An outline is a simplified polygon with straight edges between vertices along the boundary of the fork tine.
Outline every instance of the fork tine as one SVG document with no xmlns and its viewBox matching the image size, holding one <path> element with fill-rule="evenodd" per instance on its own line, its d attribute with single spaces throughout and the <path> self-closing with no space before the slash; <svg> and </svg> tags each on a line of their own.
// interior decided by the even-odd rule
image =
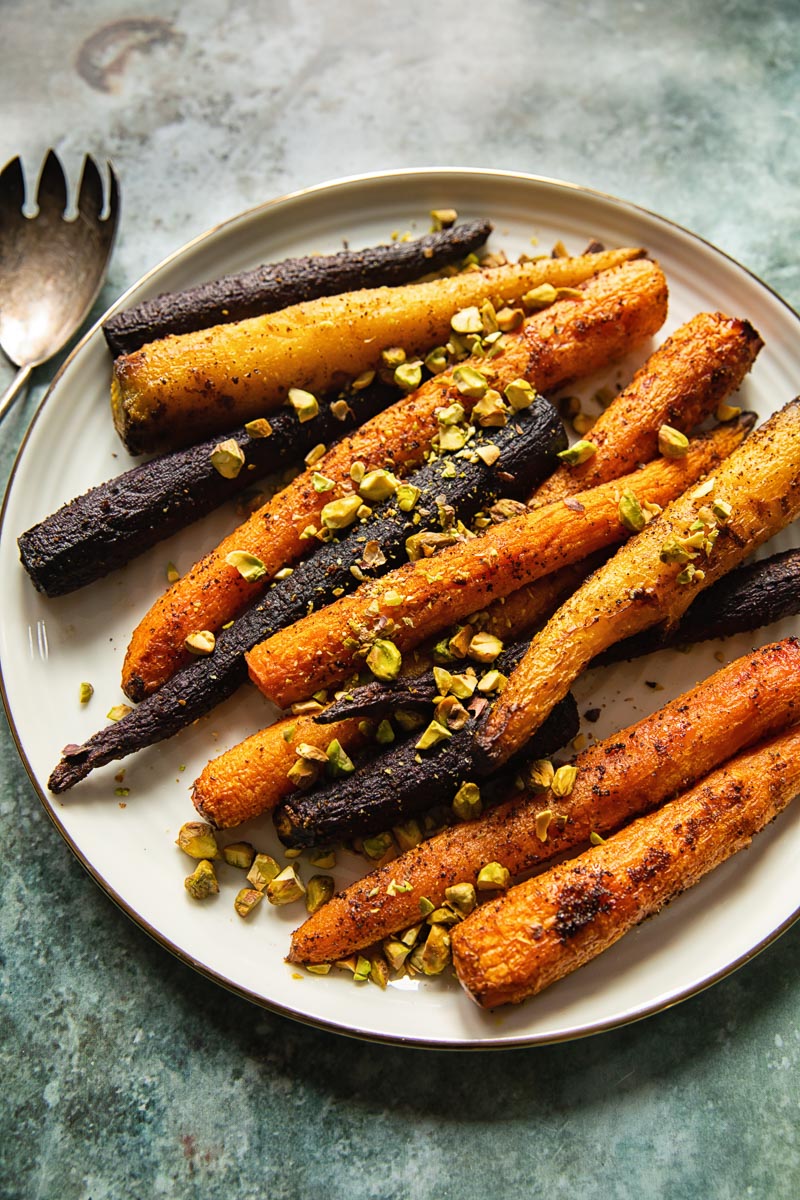
<svg viewBox="0 0 800 1200">
<path fill-rule="evenodd" d="M 37 202 L 41 212 L 50 215 L 62 215 L 66 209 L 67 199 L 67 183 L 61 162 L 54 150 L 50 149 L 45 159 L 39 179 Z"/>
<path fill-rule="evenodd" d="M 17 156 L 6 164 L 0 174 L 0 192 L 3 210 L 7 212 L 12 212 L 16 210 L 22 211 L 25 201 L 25 181 L 21 158 Z"/>
<path fill-rule="evenodd" d="M 101 177 L 95 161 L 90 155 L 85 155 L 78 194 L 78 211 L 83 218 L 93 223 L 98 219 L 103 208 L 103 186 Z"/>
<path fill-rule="evenodd" d="M 108 162 L 109 182 L 109 198 L 107 219 L 114 227 L 119 217 L 120 205 L 120 191 L 118 179 L 112 164 Z"/>
</svg>

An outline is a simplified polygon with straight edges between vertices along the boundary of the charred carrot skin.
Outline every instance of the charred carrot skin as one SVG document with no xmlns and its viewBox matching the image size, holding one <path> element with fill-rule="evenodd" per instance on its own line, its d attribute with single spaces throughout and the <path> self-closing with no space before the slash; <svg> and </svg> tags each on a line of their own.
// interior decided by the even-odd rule
<svg viewBox="0 0 800 1200">
<path fill-rule="evenodd" d="M 271 632 L 290 624 L 316 604 L 326 604 L 336 595 L 356 588 L 355 566 L 360 578 L 368 571 L 379 575 L 404 558 L 406 539 L 415 532 L 439 523 L 439 504 L 446 505 L 456 519 L 470 520 L 479 507 L 502 490 L 522 492 L 531 473 L 542 477 L 552 468 L 557 450 L 567 443 L 563 426 L 554 407 L 541 397 L 506 427 L 477 432 L 473 444 L 478 448 L 489 441 L 501 454 L 489 465 L 475 453 L 473 461 L 460 458 L 458 471 L 449 475 L 450 456 L 433 459 L 410 477 L 419 493 L 417 510 L 405 514 L 391 498 L 376 506 L 370 521 L 352 526 L 339 540 L 324 544 L 287 577 L 274 583 L 266 595 L 218 635 L 212 655 L 189 662 L 161 688 L 117 722 L 101 730 L 81 746 L 71 746 L 50 777 L 50 790 L 62 793 L 98 766 L 171 736 L 232 694 L 246 676 L 244 652 Z M 365 551 L 368 538 L 373 540 L 381 553 L 367 562 Z M 422 524 L 413 523 L 423 510 L 428 514 Z"/>
<path fill-rule="evenodd" d="M 529 583 L 623 539 L 628 533 L 619 516 L 619 491 L 632 488 L 640 499 L 666 504 L 707 471 L 712 470 L 739 444 L 752 424 L 751 417 L 694 440 L 687 455 L 679 460 L 657 460 L 634 474 L 507 520 L 466 544 L 447 548 L 432 559 L 407 564 L 377 582 L 362 585 L 356 593 L 302 619 L 289 631 L 277 633 L 248 652 L 249 677 L 271 699 L 283 708 L 347 677 L 359 668 L 365 649 L 391 619 L 393 640 L 403 654 L 458 620 Z"/>
<path fill-rule="evenodd" d="M 658 430 L 665 424 L 687 434 L 740 386 L 764 342 L 750 323 L 718 313 L 700 313 L 682 326 L 658 348 L 583 438 L 597 448 L 593 456 L 580 466 L 562 466 L 532 494 L 530 504 L 548 503 L 629 473 L 639 464 L 648 462 L 658 454 Z"/>
<path fill-rule="evenodd" d="M 459 393 L 451 372 L 445 372 L 427 381 L 417 392 L 401 400 L 331 448 L 328 453 L 231 534 L 156 601 L 134 631 L 123 666 L 122 687 L 136 701 L 158 689 L 189 657 L 184 647 L 185 636 L 201 627 L 216 632 L 253 602 L 276 572 L 308 554 L 313 544 L 300 536 L 309 525 L 317 526 L 323 505 L 353 488 L 349 472 L 354 461 L 364 462 L 366 470 L 384 467 L 403 477 L 423 461 L 438 430 L 436 410 L 458 400 L 468 408 L 472 401 Z M 524 376 L 541 392 L 546 392 L 575 377 L 586 374 L 629 351 L 659 328 L 666 315 L 667 290 L 663 274 L 656 265 L 641 259 L 586 281 L 580 298 L 564 299 L 527 320 L 520 332 L 510 336 L 502 354 L 493 360 L 468 360 L 499 391 L 517 377 Z M 267 575 L 259 582 L 247 582 L 225 560 L 231 550 L 245 550 L 263 561 Z M 312 479 L 319 472 L 336 483 L 333 492 L 319 493 Z"/>
<path fill-rule="evenodd" d="M 616 642 L 659 623 L 670 625 L 679 620 L 696 596 L 742 561 L 751 552 L 792 521 L 800 511 L 800 400 L 794 400 L 776 413 L 716 470 L 711 489 L 705 494 L 694 488 L 688 489 L 578 589 L 535 638 L 477 737 L 485 768 L 495 767 L 517 751 L 590 660 Z M 683 562 L 661 558 L 665 548 L 692 538 L 699 512 L 719 503 L 729 506 L 730 518 L 724 517 L 712 548 L 696 560 L 697 574 L 686 577 Z"/>
<path fill-rule="evenodd" d="M 495 860 L 505 864 L 515 877 L 584 842 L 593 830 L 603 835 L 688 787 L 739 751 L 800 721 L 800 643 L 791 637 L 736 660 L 655 713 L 583 752 L 576 760 L 578 772 L 572 794 L 558 801 L 551 795 L 517 794 L 478 819 L 450 828 L 341 891 L 294 933 L 290 957 L 295 962 L 335 961 L 419 921 L 419 900 L 425 896 L 437 906 L 445 901 L 445 888 L 463 881 L 475 882 L 482 866 Z M 548 809 L 554 813 L 543 841 L 537 830 L 537 814 Z M 411 884 L 411 891 L 387 892 L 391 882 Z"/>
<path fill-rule="evenodd" d="M 510 890 L 506 895 L 479 908 L 452 932 L 453 961 L 462 987 L 483 1008 L 525 1000 L 594 958 L 645 919 L 734 854 L 748 846 L 754 836 L 786 807 L 800 790 L 800 731 L 796 728 L 740 756 L 655 813 L 643 817 L 598 846 Z"/>
</svg>

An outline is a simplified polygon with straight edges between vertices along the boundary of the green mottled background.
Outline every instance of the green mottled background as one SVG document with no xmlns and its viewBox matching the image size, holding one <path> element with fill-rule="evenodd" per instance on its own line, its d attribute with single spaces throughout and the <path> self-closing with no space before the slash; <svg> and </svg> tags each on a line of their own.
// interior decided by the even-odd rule
<svg viewBox="0 0 800 1200">
<path fill-rule="evenodd" d="M 292 1024 L 228 995 L 170 957 L 120 914 L 79 867 L 43 812 L 3 725 L 0 794 L 2 825 L 2 1084 L 0 1106 L 0 1196 L 49 1200 L 127 1200 L 132 1197 L 284 1198 L 329 1196 L 462 1200 L 497 1195 L 725 1200 L 738 1197 L 794 1198 L 800 1191 L 797 929 L 714 989 L 639 1025 L 573 1044 L 487 1055 L 445 1054 L 366 1045 Z M 676 0 L 672 2 L 505 0 L 505 4 L 372 0 L 238 2 L 2 0 L 0 160 L 22 151 L 32 165 L 53 142 L 73 164 L 85 150 L 111 155 L 123 180 L 123 229 L 98 312 L 156 260 L 216 221 L 282 192 L 342 174 L 408 165 L 477 165 L 531 171 L 591 185 L 651 207 L 717 243 L 800 307 L 800 106 L 800 10 L 796 0 Z M 0 427 L 4 482 L 28 419 L 54 371 L 41 369 L 29 400 Z"/>
</svg>

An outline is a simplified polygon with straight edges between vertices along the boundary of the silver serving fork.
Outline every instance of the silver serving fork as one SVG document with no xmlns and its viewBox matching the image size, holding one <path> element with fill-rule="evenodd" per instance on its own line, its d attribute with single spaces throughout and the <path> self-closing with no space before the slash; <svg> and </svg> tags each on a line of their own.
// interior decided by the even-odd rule
<svg viewBox="0 0 800 1200">
<path fill-rule="evenodd" d="M 11 159 L 0 174 L 0 347 L 19 371 L 0 399 L 0 421 L 28 383 L 33 369 L 56 354 L 82 324 L 99 292 L 111 254 L 119 218 L 119 186 L 112 167 L 108 165 L 110 188 L 107 214 L 103 219 L 103 184 L 98 166 L 90 156 L 85 156 L 77 199 L 77 216 L 66 219 L 67 184 L 62 164 L 52 148 L 47 154 L 39 179 L 37 198 L 38 214 L 31 218 L 24 214 L 25 186 L 21 158 Z"/>
</svg>

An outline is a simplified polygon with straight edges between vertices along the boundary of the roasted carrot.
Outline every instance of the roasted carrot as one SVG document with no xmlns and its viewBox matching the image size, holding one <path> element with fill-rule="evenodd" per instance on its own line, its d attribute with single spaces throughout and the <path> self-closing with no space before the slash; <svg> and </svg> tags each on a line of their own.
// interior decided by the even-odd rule
<svg viewBox="0 0 800 1200">
<path fill-rule="evenodd" d="M 445 888 L 464 881 L 475 882 L 480 868 L 488 862 L 499 861 L 516 877 L 555 856 L 586 841 L 593 830 L 604 835 L 684 789 L 742 749 L 800 720 L 800 642 L 792 638 L 764 647 L 735 661 L 648 717 L 583 752 L 576 760 L 578 771 L 571 795 L 559 800 L 549 794 L 519 793 L 477 819 L 450 828 L 351 885 L 333 898 L 294 934 L 290 958 L 298 962 L 335 961 L 419 921 L 419 900 L 426 896 L 436 907 L 445 901 Z M 392 882 L 410 884 L 410 890 L 386 890 Z M 550 820 L 540 819 L 541 812 L 553 812 Z"/>
<path fill-rule="evenodd" d="M 663 424 L 687 434 L 741 384 L 764 343 L 750 323 L 717 313 L 700 313 L 678 329 L 653 354 L 582 439 L 596 447 L 594 455 L 582 464 L 571 466 L 562 465 L 531 497 L 531 504 L 547 503 L 632 472 L 638 464 L 650 461 L 658 452 L 658 433 Z"/>
<path fill-rule="evenodd" d="M 256 598 L 278 570 L 295 562 L 317 544 L 313 538 L 301 536 L 308 526 L 317 526 L 322 506 L 352 488 L 350 473 L 353 462 L 363 462 L 367 470 L 387 467 L 401 476 L 421 463 L 438 429 L 436 410 L 457 399 L 468 406 L 471 400 L 458 392 L 451 372 L 443 372 L 332 447 L 328 453 L 246 521 L 157 600 L 134 631 L 123 666 L 122 687 L 136 701 L 156 691 L 189 658 L 184 646 L 186 636 L 199 628 L 217 631 Z M 647 338 L 662 324 L 666 310 L 666 287 L 663 274 L 657 266 L 641 259 L 591 279 L 583 286 L 581 299 L 565 299 L 528 319 L 520 332 L 509 336 L 505 350 L 495 359 L 468 360 L 498 389 L 523 374 L 542 392 L 601 366 Z M 267 573 L 257 582 L 248 582 L 225 559 L 232 550 L 243 550 L 261 559 Z M 335 490 L 320 492 L 314 485 L 314 475 L 323 475 L 335 483 Z"/>
<path fill-rule="evenodd" d="M 630 476 L 512 518 L 464 544 L 447 548 L 434 558 L 412 562 L 296 623 L 290 630 L 279 632 L 254 648 L 247 657 L 251 678 L 267 696 L 283 708 L 351 675 L 376 637 L 390 637 L 402 653 L 414 647 L 439 630 L 536 579 L 623 539 L 628 533 L 619 516 L 619 491 L 634 490 L 642 502 L 667 503 L 708 470 L 712 470 L 740 443 L 752 421 L 738 422 L 693 441 L 686 456 L 678 460 L 658 459 Z"/>
<path fill-rule="evenodd" d="M 411 355 L 447 340 L 453 313 L 490 297 L 512 302 L 542 282 L 573 287 L 597 273 L 642 254 L 638 249 L 621 249 L 574 259 L 557 259 L 504 266 L 396 288 L 373 288 L 310 300 L 271 314 L 153 341 L 132 354 L 115 359 L 111 393 L 112 414 L 119 436 L 134 454 L 176 447 L 261 415 L 282 403 L 291 387 L 323 392 L 337 385 L 340 378 L 354 377 L 378 363 L 382 349 L 401 344 Z"/>
<path fill-rule="evenodd" d="M 794 400 L 773 416 L 719 467 L 714 478 L 698 488 L 689 488 L 579 588 L 535 638 L 477 738 L 485 759 L 483 764 L 499 765 L 520 748 L 590 660 L 614 643 L 654 625 L 678 622 L 695 597 L 796 517 L 800 509 L 800 400 Z"/>
<path fill-rule="evenodd" d="M 507 894 L 480 907 L 451 932 L 453 960 L 461 985 L 481 1007 L 520 1002 L 585 964 L 732 855 L 748 846 L 753 836 L 776 817 L 800 791 L 800 731 L 796 727 L 735 758 L 686 793 L 577 857 L 511 889 Z"/>
</svg>

